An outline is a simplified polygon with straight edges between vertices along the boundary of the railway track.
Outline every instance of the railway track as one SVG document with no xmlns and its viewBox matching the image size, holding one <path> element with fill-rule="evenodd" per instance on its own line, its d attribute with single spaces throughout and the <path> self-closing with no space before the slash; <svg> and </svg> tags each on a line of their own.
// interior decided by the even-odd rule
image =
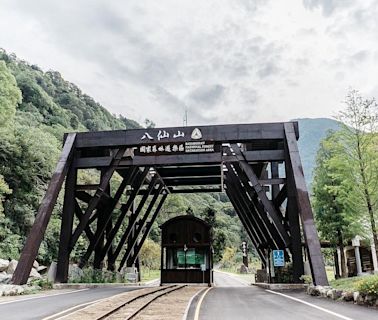
<svg viewBox="0 0 378 320">
<path fill-rule="evenodd" d="M 93 318 L 95 320 L 101 320 L 105 319 L 110 320 L 116 320 L 120 319 L 125 320 L 134 319 L 138 315 L 145 309 L 153 302 L 159 298 L 186 287 L 186 285 L 174 285 L 165 287 L 139 295 L 129 300 L 124 303 L 120 304 L 113 308 L 109 311 L 98 316 Z"/>
</svg>

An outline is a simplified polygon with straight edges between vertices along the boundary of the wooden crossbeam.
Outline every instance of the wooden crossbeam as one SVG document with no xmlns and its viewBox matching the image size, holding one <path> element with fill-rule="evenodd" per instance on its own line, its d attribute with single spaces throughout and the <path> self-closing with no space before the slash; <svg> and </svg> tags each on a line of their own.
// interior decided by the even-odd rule
<svg viewBox="0 0 378 320">
<path fill-rule="evenodd" d="M 216 176 L 220 176 L 221 174 L 220 165 L 214 166 L 191 167 L 189 167 L 179 166 L 181 167 L 164 167 L 156 168 L 156 170 L 160 175 L 163 178 L 171 177 L 175 178 L 180 177 L 203 177 Z"/>
<path fill-rule="evenodd" d="M 287 187 L 285 184 L 280 190 L 276 196 L 274 197 L 273 202 L 275 207 L 278 208 L 280 207 L 283 202 L 284 202 L 287 197 Z"/>
<path fill-rule="evenodd" d="M 284 178 L 274 178 L 270 179 L 259 179 L 258 181 L 260 185 L 272 185 L 274 187 L 279 187 L 280 184 L 284 184 L 286 183 L 286 179 Z"/>
<path fill-rule="evenodd" d="M 151 230 L 152 226 L 156 219 L 168 195 L 168 193 L 165 189 L 164 192 L 157 207 L 156 208 L 149 222 L 146 223 L 146 226 L 143 234 L 141 239 L 137 245 L 135 247 L 133 255 L 131 259 L 129 259 L 133 262 L 136 260 L 139 254 L 143 244 L 145 241 Z"/>
<path fill-rule="evenodd" d="M 237 200 L 235 200 L 234 196 L 230 189 L 226 189 L 226 193 L 234 207 L 235 211 L 238 215 L 245 229 L 249 236 L 249 237 L 253 244 L 263 264 L 266 265 L 266 258 L 264 254 L 263 250 L 261 247 L 262 243 L 259 240 L 255 232 L 249 224 L 245 219 L 243 213 L 242 215 L 241 210 Z"/>
<path fill-rule="evenodd" d="M 282 238 L 274 224 L 272 224 L 268 218 L 264 208 L 259 201 L 257 194 L 253 188 L 249 184 L 249 180 L 241 169 L 237 166 L 234 167 L 238 175 L 238 180 L 239 178 L 243 185 L 244 186 L 239 188 L 249 195 L 249 200 L 251 203 L 250 207 L 254 209 L 255 213 L 261 220 L 261 224 L 265 227 L 266 231 L 275 244 L 275 247 L 272 247 L 272 249 L 285 249 L 285 244 L 282 240 Z"/>
<path fill-rule="evenodd" d="M 144 194 L 138 205 L 137 209 L 136 210 L 132 215 L 129 220 L 129 222 L 126 229 L 121 238 L 114 252 L 115 259 L 116 258 L 117 258 L 123 247 L 125 243 L 129 238 L 134 228 L 137 221 L 138 217 L 142 210 L 149 196 L 153 191 L 155 187 L 155 186 L 158 182 L 158 177 L 154 176 L 150 183 L 148 187 L 148 192 Z"/>
<path fill-rule="evenodd" d="M 270 246 L 269 240 L 265 233 L 261 229 L 256 220 L 257 219 L 252 219 L 252 215 L 251 215 L 242 198 L 235 186 L 230 182 L 226 179 L 225 181 L 228 192 L 227 194 L 233 198 L 238 205 L 239 211 L 242 218 L 254 233 L 256 239 L 261 246 L 268 247 Z"/>
<path fill-rule="evenodd" d="M 108 207 L 107 206 L 106 219 L 104 225 L 96 230 L 93 241 L 91 241 L 85 253 L 81 258 L 79 265 L 81 268 L 85 265 L 93 251 L 97 245 L 100 238 L 105 231 L 107 227 L 107 225 L 111 223 L 113 210 L 118 203 L 125 190 L 126 186 L 133 182 L 135 178 L 139 172 L 138 168 L 132 167 L 134 168 L 130 168 L 127 174 L 123 179 L 116 192 L 114 196 L 114 199 Z M 109 235 L 107 232 L 107 238 Z M 102 260 L 103 258 L 101 254 Z"/>
<path fill-rule="evenodd" d="M 74 211 L 77 218 L 81 221 L 83 214 L 81 209 L 77 201 L 75 199 L 75 209 Z M 94 240 L 94 235 L 92 231 L 89 226 L 90 224 L 88 223 L 85 227 L 85 229 L 84 230 L 89 240 L 92 241 Z"/>
<path fill-rule="evenodd" d="M 234 173 L 229 171 L 226 177 L 226 182 L 230 179 L 230 183 L 226 186 L 234 192 L 234 197 L 239 204 L 241 209 L 241 213 L 244 214 L 246 220 L 250 222 L 251 225 L 265 245 L 273 249 L 278 249 L 278 245 L 276 245 L 275 240 L 264 223 L 261 217 L 255 208 L 253 204 L 247 196 L 239 180 Z"/>
<path fill-rule="evenodd" d="M 137 240 L 143 229 L 152 210 L 162 190 L 164 185 L 161 182 L 160 184 L 149 204 L 143 216 L 138 222 L 138 224 L 135 230 L 132 238 L 128 244 L 124 255 L 120 262 L 119 269 L 123 269 L 122 268 L 127 260 L 128 261 L 137 242 Z"/>
<path fill-rule="evenodd" d="M 112 176 L 120 162 L 127 147 L 120 147 L 117 151 L 111 163 L 102 176 L 99 186 L 96 191 L 95 195 L 93 197 L 90 201 L 86 209 L 82 219 L 79 223 L 71 238 L 70 242 L 70 246 L 71 250 L 75 245 L 79 237 L 85 228 L 90 218 L 92 213 L 95 209 L 100 201 L 102 197 L 105 193 L 105 189 L 106 189 Z"/>
<path fill-rule="evenodd" d="M 155 141 L 159 131 L 166 131 L 170 133 L 170 136 L 165 138 L 163 142 L 170 143 L 186 142 L 194 129 L 199 128 L 202 132 L 203 141 L 226 142 L 236 141 L 243 142 L 253 140 L 275 140 L 284 138 L 283 123 L 259 123 L 255 124 L 222 125 L 202 126 L 196 127 L 190 126 L 186 127 L 154 128 L 135 130 L 115 130 L 110 133 L 106 132 L 82 132 L 78 134 L 77 148 L 102 147 L 113 148 L 124 145 L 136 146 L 146 144 L 146 140 L 141 139 L 146 131 L 154 140 L 147 142 L 152 143 Z M 182 137 L 174 137 L 173 134 L 181 130 L 185 135 Z"/>
<path fill-rule="evenodd" d="M 139 190 L 143 184 L 149 171 L 149 167 L 145 167 L 142 173 L 138 172 L 138 176 L 133 186 L 133 191 L 131 195 L 129 197 L 127 201 L 126 205 L 125 205 L 121 207 L 121 211 L 116 222 L 115 223 L 113 228 L 109 234 L 108 238 L 103 250 L 102 254 L 102 258 L 104 258 L 111 245 L 125 218 L 127 213 L 130 209 L 134 202 L 135 197 L 138 195 Z"/>
<path fill-rule="evenodd" d="M 187 166 L 195 164 L 196 166 L 201 165 L 218 165 L 222 162 L 231 162 L 235 161 L 234 156 L 226 156 L 218 153 L 189 154 L 171 155 L 160 155 L 159 157 L 147 156 L 136 156 L 132 159 L 122 159 L 119 164 L 119 168 L 133 166 L 151 166 L 155 167 L 164 165 L 165 166 L 174 166 L 185 165 Z M 267 150 L 265 151 L 244 151 L 245 158 L 248 162 L 265 161 L 273 160 L 280 161 L 284 160 L 284 150 Z M 112 157 L 106 157 L 100 156 L 98 157 L 90 157 L 80 158 L 75 161 L 75 167 L 78 169 L 108 167 Z"/>
<path fill-rule="evenodd" d="M 167 186 L 199 186 L 216 185 L 220 185 L 221 183 L 221 178 L 220 176 L 218 177 L 210 177 L 190 178 L 164 178 L 164 181 Z"/>
</svg>

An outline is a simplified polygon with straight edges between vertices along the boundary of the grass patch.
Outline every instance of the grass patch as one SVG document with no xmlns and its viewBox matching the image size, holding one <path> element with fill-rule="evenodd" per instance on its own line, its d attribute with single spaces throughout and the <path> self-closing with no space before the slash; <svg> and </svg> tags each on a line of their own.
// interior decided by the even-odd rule
<svg viewBox="0 0 378 320">
<path fill-rule="evenodd" d="M 346 278 L 342 278 L 335 280 L 330 281 L 330 284 L 333 288 L 351 292 L 354 291 L 358 291 L 358 286 L 361 281 L 367 281 L 368 279 L 376 277 L 377 276 L 372 275 L 370 276 L 362 276 Z"/>
<path fill-rule="evenodd" d="M 334 268 L 331 266 L 327 266 L 325 267 L 326 271 L 326 274 L 329 281 L 335 280 Z"/>
<path fill-rule="evenodd" d="M 150 281 L 155 279 L 159 279 L 160 277 L 160 270 L 156 270 L 142 267 L 141 270 L 141 281 L 143 282 Z"/>
</svg>

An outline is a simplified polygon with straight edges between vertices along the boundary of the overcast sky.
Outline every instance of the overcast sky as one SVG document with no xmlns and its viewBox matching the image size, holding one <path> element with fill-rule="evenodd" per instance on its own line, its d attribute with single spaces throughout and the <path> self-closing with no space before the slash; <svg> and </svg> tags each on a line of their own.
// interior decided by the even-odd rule
<svg viewBox="0 0 378 320">
<path fill-rule="evenodd" d="M 65 79 L 74 83 L 113 113 L 120 114 L 141 122 L 147 117 L 160 126 L 182 125 L 185 109 L 188 110 L 189 125 L 202 124 L 282 121 L 302 117 L 331 117 L 339 109 L 349 87 L 357 88 L 365 95 L 378 97 L 378 0 L 271 0 L 199 0 L 104 1 L 0 0 L 0 47 L 46 70 L 52 69 L 60 72 Z"/>
</svg>

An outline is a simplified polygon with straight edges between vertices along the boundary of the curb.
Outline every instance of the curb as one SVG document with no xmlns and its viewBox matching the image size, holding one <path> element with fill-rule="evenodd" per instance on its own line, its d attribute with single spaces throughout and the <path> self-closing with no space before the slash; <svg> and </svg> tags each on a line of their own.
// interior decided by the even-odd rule
<svg viewBox="0 0 378 320">
<path fill-rule="evenodd" d="M 131 283 L 61 283 L 53 284 L 53 289 L 80 289 L 93 288 L 114 287 L 132 287 L 147 286 L 152 284 L 150 280 L 149 282 Z"/>
<path fill-rule="evenodd" d="M 260 287 L 264 289 L 273 290 L 271 291 L 280 290 L 305 290 L 307 286 L 306 284 L 295 284 L 275 283 L 255 283 L 251 285 L 254 285 Z"/>
</svg>

